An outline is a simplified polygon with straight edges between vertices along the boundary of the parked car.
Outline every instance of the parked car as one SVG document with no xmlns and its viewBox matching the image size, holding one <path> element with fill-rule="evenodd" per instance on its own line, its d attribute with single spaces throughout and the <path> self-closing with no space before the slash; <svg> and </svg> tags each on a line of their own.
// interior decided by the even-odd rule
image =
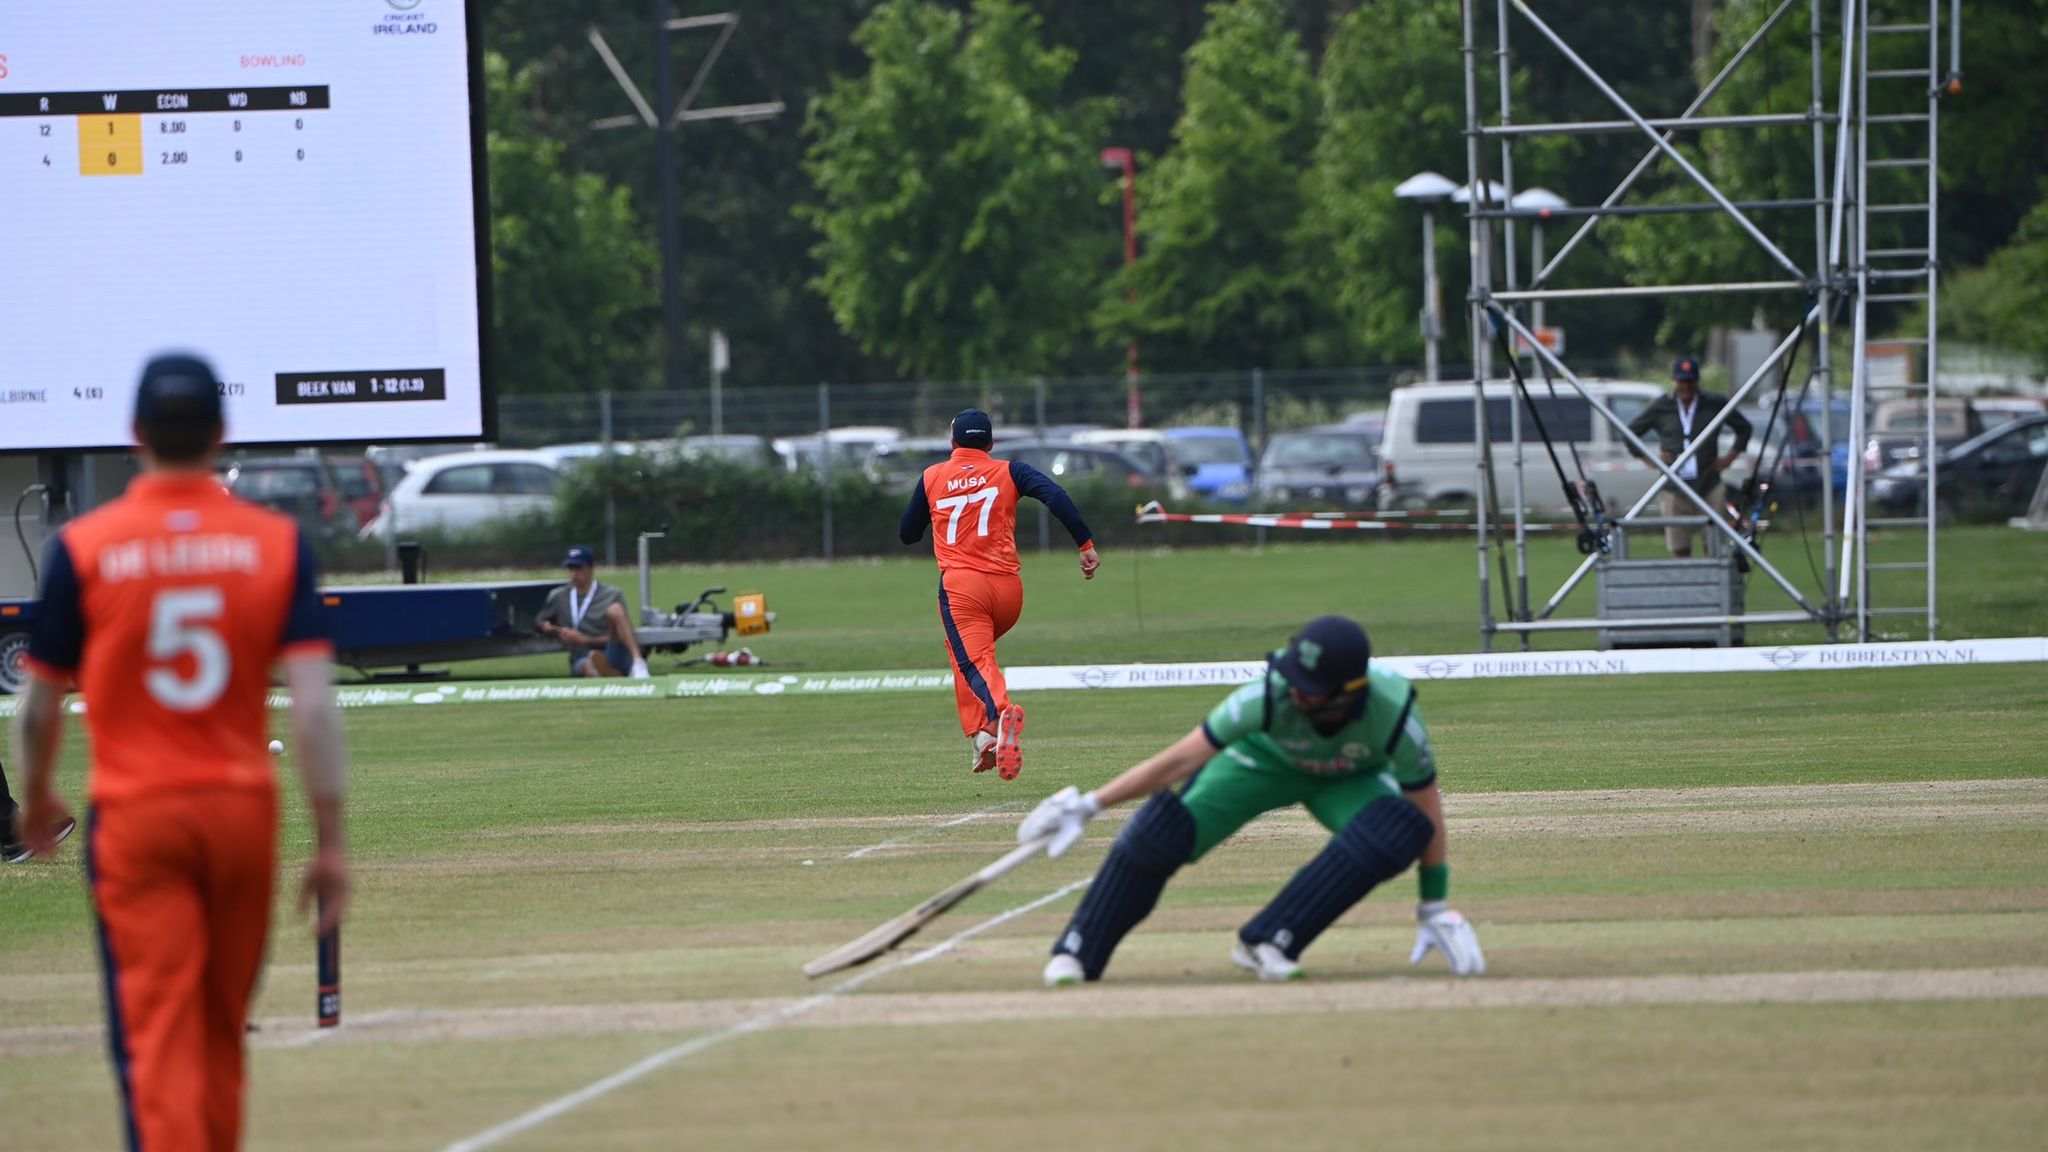
<svg viewBox="0 0 2048 1152">
<path fill-rule="evenodd" d="M 1946 519 L 2002 519 L 2026 513 L 2048 461 L 2048 413 L 2008 423 L 1986 431 L 1938 457 L 1936 479 L 1939 514 Z M 1868 492 L 1873 505 L 1893 515 L 1914 514 L 1924 507 L 1925 475 L 1921 461 L 1912 460 L 1893 465 L 1871 479 Z"/>
<path fill-rule="evenodd" d="M 306 452 L 288 456 L 260 456 L 237 460 L 227 469 L 222 482 L 237 496 L 292 517 L 310 539 L 323 540 L 358 527 L 334 472 L 317 452 Z"/>
<path fill-rule="evenodd" d="M 1972 398 L 1971 405 L 1978 413 L 1987 430 L 2030 417 L 2048 413 L 2048 403 L 2039 398 L 2012 396 L 1978 396 Z"/>
<path fill-rule="evenodd" d="M 343 524 L 346 531 L 357 531 L 377 515 L 386 487 L 382 475 L 375 464 L 364 454 L 341 454 L 326 457 L 341 499 L 353 519 Z"/>
<path fill-rule="evenodd" d="M 592 441 L 546 446 L 533 450 L 548 459 L 558 471 L 565 470 L 572 465 L 599 460 L 606 450 L 602 441 Z M 638 450 L 637 445 L 630 441 L 614 441 L 611 445 L 611 450 L 616 457 L 634 457 Z"/>
<path fill-rule="evenodd" d="M 1052 440 L 1023 440 L 996 444 L 992 452 L 996 458 L 1022 461 L 1064 484 L 1108 481 L 1132 488 L 1143 488 L 1151 481 L 1148 475 L 1137 463 L 1113 448 Z"/>
<path fill-rule="evenodd" d="M 1052 442 L 1072 442 L 1082 435 L 1106 430 L 1104 425 L 1088 423 L 1053 423 L 1040 427 L 1028 422 L 999 421 L 994 431 L 995 444 L 1013 441 L 1034 440 Z"/>
<path fill-rule="evenodd" d="M 939 437 L 920 437 L 904 439 L 876 446 L 863 464 L 863 471 L 870 480 L 883 487 L 909 489 L 929 466 L 945 461 L 952 453 L 951 439 Z"/>
<path fill-rule="evenodd" d="M 775 439 L 771 444 L 789 472 L 821 469 L 824 457 L 823 450 L 829 445 L 831 467 L 836 471 L 858 470 L 876 446 L 903 439 L 901 429 L 885 426 L 849 426 L 829 429 L 822 438 L 816 434 Z"/>
<path fill-rule="evenodd" d="M 1165 449 L 1169 466 L 1169 492 L 1177 498 L 1193 497 L 1225 503 L 1242 503 L 1250 498 L 1253 460 L 1249 445 L 1240 430 L 1230 427 L 1186 427 L 1166 429 Z"/>
<path fill-rule="evenodd" d="M 387 492 L 394 488 L 415 462 L 437 456 L 492 449 L 494 445 L 482 442 L 387 445 L 371 445 L 364 450 L 364 455 L 378 471 L 383 490 Z"/>
<path fill-rule="evenodd" d="M 1076 445 L 1113 449 L 1131 461 L 1150 478 L 1162 482 L 1166 479 L 1169 466 L 1165 444 L 1166 433 L 1155 429 L 1103 429 L 1077 433 L 1071 438 Z"/>
<path fill-rule="evenodd" d="M 1378 437 L 1349 424 L 1272 435 L 1258 465 L 1255 498 L 1264 506 L 1291 509 L 1295 502 L 1339 501 L 1353 508 L 1368 508 L 1375 499 L 1379 476 L 1379 462 L 1376 450 Z"/>
<path fill-rule="evenodd" d="M 1466 382 L 1415 385 L 1392 392 L 1380 449 L 1383 476 L 1377 500 L 1381 506 L 1455 506 L 1473 503 L 1479 482 L 1479 456 L 1475 441 L 1473 384 Z M 1648 489 L 1657 470 L 1631 454 L 1625 441 L 1576 391 L 1561 385 L 1555 398 L 1540 390 L 1530 395 L 1569 475 L 1573 466 L 1565 444 L 1571 443 L 1608 508 L 1617 516 Z M 1545 512 L 1567 512 L 1569 505 L 1556 472 L 1546 456 L 1533 419 L 1525 412 L 1521 423 L 1524 446 L 1524 507 Z M 1502 381 L 1484 385 L 1487 426 L 1494 442 L 1498 495 L 1503 504 L 1513 501 L 1511 409 L 1516 393 L 1513 384 Z M 1642 413 L 1665 389 L 1645 382 L 1587 381 L 1586 388 L 1625 422 Z"/>
<path fill-rule="evenodd" d="M 756 434 L 689 435 L 676 443 L 675 448 L 684 459 L 727 463 L 740 466 L 774 469 L 783 467 L 782 461 L 766 439 Z"/>
<path fill-rule="evenodd" d="M 1341 427 L 1368 435 L 1376 448 L 1383 435 L 1386 421 L 1386 409 L 1370 409 L 1349 414 L 1341 421 Z"/>
<path fill-rule="evenodd" d="M 1821 482 L 1819 441 L 1811 422 L 1793 408 L 1790 397 L 1772 420 L 1774 396 L 1759 402 L 1740 406 L 1741 413 L 1751 422 L 1753 433 L 1744 453 L 1741 471 L 1753 476 L 1774 465 L 1777 470 L 1772 482 L 1774 490 L 1782 496 L 1818 491 Z"/>
<path fill-rule="evenodd" d="M 430 530 L 460 532 L 552 508 L 561 472 L 549 456 L 538 451 L 494 450 L 438 456 L 418 461 L 388 495 L 378 516 L 362 529 L 363 538 L 393 539 L 408 533 Z"/>
<path fill-rule="evenodd" d="M 1868 474 L 1875 474 L 1894 464 L 1919 458 L 1927 431 L 1926 401 L 1918 399 L 1895 399 L 1879 403 L 1871 413 L 1864 449 L 1864 466 Z M 1934 437 L 1936 451 L 1947 451 L 1976 436 L 1986 428 L 1975 407 L 1969 401 L 1957 398 L 1936 398 L 1934 410 Z"/>
</svg>

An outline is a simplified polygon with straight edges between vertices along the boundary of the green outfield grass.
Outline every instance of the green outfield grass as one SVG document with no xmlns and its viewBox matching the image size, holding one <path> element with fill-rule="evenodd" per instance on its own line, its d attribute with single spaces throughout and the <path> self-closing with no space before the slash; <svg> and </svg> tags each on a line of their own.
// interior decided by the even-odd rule
<svg viewBox="0 0 2048 1152">
<path fill-rule="evenodd" d="M 1406 981 L 1413 880 L 1395 880 L 1316 944 L 1307 985 L 1274 990 L 1246 982 L 1224 959 L 1231 933 L 1322 841 L 1299 815 L 1271 816 L 1182 876 L 1100 986 L 1063 999 L 1035 989 L 1044 950 L 1075 897 L 1023 916 L 936 962 L 887 975 L 810 1018 L 697 1054 L 504 1147 L 1020 1148 L 1089 1148 L 1358 1147 L 1359 1133 L 1443 1148 L 2031 1148 L 2048 1116 L 2048 999 L 1991 990 L 1944 1002 L 1992 969 L 2048 977 L 2048 682 L 2024 667 L 1438 683 L 1422 689 L 1453 818 L 1454 902 L 1479 924 L 1497 986 L 1539 998 L 1523 1006 L 1446 1008 L 1440 970 Z M 358 905 L 346 935 L 347 1029 L 309 1045 L 313 947 L 281 896 L 253 1063 L 252 1149 L 439 1148 L 660 1051 L 813 992 L 796 967 L 1001 853 L 1023 808 L 1063 783 L 1090 785 L 1190 728 L 1217 691 L 1032 694 L 1030 763 L 1015 784 L 969 775 L 946 694 L 374 709 L 349 713 Z M 89 921 L 74 844 L 60 860 L 0 870 L 0 1088 L 13 1141 L 58 1152 L 117 1143 Z M 1889 974 L 1927 992 L 1724 1005 L 1683 990 L 1671 1003 L 1543 1005 L 1556 991 L 1685 987 L 1702 980 L 1840 980 L 1836 972 Z M 1115 832 L 1108 819 L 1066 860 L 1033 863 L 931 928 L 930 941 L 1088 875 Z M 296 801 L 285 828 L 288 878 L 308 847 Z M 83 761 L 73 740 L 63 778 L 75 796 Z"/>
<path fill-rule="evenodd" d="M 1313 614 L 1351 613 L 1368 622 L 1378 652 L 1390 654 L 1474 652 L 1478 646 L 1477 552 L 1469 542 L 1434 538 L 1109 552 L 1097 580 L 1083 583 L 1068 552 L 1025 553 L 1026 606 L 1022 622 L 1000 646 L 1004 661 L 1017 665 L 1233 658 L 1265 650 Z M 752 565 L 663 565 L 655 571 L 654 601 L 666 609 L 712 586 L 766 593 L 779 618 L 774 633 L 750 646 L 777 664 L 813 670 L 943 668 L 946 660 L 934 605 L 935 573 L 928 556 L 892 560 Z M 2048 534 L 1971 526 L 1946 530 L 1942 540 L 1942 634 L 1950 638 L 2048 633 Z M 1530 538 L 1531 598 L 1541 604 L 1580 561 L 1568 540 Z M 563 658 L 548 656 L 460 664 L 462 677 L 562 676 Z M 1810 598 L 1818 595 L 1796 532 L 1780 530 L 1767 540 L 1767 552 Z M 1783 592 L 1754 572 L 1749 579 L 1749 609 L 1772 612 L 1793 606 Z M 1754 628 L 1752 643 L 1819 642 L 1825 635 L 1818 626 Z M 1919 558 L 1920 537 L 1880 536 L 1872 554 L 1881 561 Z M 1879 595 L 1909 605 L 1920 593 L 1905 573 L 1880 573 Z M 1593 614 L 1593 582 L 1589 577 L 1558 614 L 1584 617 Z M 1591 633 L 1539 635 L 1535 646 L 1556 649 L 1593 647 Z M 636 575 L 624 565 L 601 574 L 634 597 Z M 1924 629 L 1895 618 L 1884 623 L 1900 638 L 1924 639 Z M 500 575 L 552 579 L 559 571 L 539 568 Z M 436 578 L 473 579 L 473 573 L 441 573 Z M 688 555 L 686 544 L 664 553 Z"/>
</svg>

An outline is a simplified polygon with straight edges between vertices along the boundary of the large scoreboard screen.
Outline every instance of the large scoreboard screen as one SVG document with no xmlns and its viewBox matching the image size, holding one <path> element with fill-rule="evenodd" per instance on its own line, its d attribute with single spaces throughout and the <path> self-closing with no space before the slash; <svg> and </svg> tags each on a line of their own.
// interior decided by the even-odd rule
<svg viewBox="0 0 2048 1152">
<path fill-rule="evenodd" d="M 221 374 L 231 443 L 288 444 L 483 438 L 492 430 L 485 362 L 488 264 L 476 0 L 8 0 L 0 5 L 0 452 L 126 447 L 133 391 L 142 365 L 154 354 L 179 349 L 207 357 Z"/>
</svg>

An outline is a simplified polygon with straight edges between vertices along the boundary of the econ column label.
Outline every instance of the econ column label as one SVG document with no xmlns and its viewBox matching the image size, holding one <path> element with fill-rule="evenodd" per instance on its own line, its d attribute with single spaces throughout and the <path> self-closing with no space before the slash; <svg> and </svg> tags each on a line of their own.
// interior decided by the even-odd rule
<svg viewBox="0 0 2048 1152">
<path fill-rule="evenodd" d="M 298 373 L 280 373 L 275 377 L 276 403 L 281 405 L 368 403 L 444 400 L 446 393 L 445 370 L 435 368 Z"/>
</svg>

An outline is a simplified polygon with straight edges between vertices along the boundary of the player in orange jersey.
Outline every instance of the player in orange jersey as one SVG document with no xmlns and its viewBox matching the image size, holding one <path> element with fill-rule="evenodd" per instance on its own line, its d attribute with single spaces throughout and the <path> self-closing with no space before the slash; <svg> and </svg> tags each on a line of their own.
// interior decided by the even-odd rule
<svg viewBox="0 0 2048 1152">
<path fill-rule="evenodd" d="M 230 496 L 211 472 L 224 433 L 219 385 L 210 367 L 192 357 L 170 356 L 149 363 L 136 395 L 134 428 L 145 470 L 122 498 L 69 524 L 49 544 L 29 656 L 31 679 L 16 720 L 15 743 L 25 774 L 20 836 L 37 855 L 49 852 L 69 816 L 53 785 L 64 693 L 74 681 L 84 695 L 91 749 L 85 867 L 97 920 L 110 1046 L 130 1149 L 224 1152 L 238 1147 L 241 1127 L 245 1021 L 267 942 L 277 841 L 278 799 L 265 723 L 271 669 L 283 665 L 300 768 L 313 817 L 317 846 L 302 883 L 301 904 L 317 902 L 322 933 L 340 923 L 349 891 L 341 817 L 346 754 L 333 697 L 331 655 L 311 554 L 294 521 Z"/>
<path fill-rule="evenodd" d="M 1018 497 L 1027 495 L 1047 505 L 1075 539 L 1083 578 L 1093 579 L 1100 561 L 1089 530 L 1072 499 L 1059 485 L 1028 464 L 992 458 L 993 428 L 988 414 L 971 409 L 958 414 L 951 425 L 954 450 L 948 460 L 925 470 L 902 516 L 899 535 L 906 545 L 916 544 L 930 526 L 941 579 L 937 602 L 954 679 L 961 728 L 973 744 L 971 763 L 975 773 L 998 767 L 1003 780 L 1015 779 L 1021 769 L 1024 709 L 1010 701 L 995 644 L 1018 620 L 1024 599 L 1014 533 Z"/>
</svg>

